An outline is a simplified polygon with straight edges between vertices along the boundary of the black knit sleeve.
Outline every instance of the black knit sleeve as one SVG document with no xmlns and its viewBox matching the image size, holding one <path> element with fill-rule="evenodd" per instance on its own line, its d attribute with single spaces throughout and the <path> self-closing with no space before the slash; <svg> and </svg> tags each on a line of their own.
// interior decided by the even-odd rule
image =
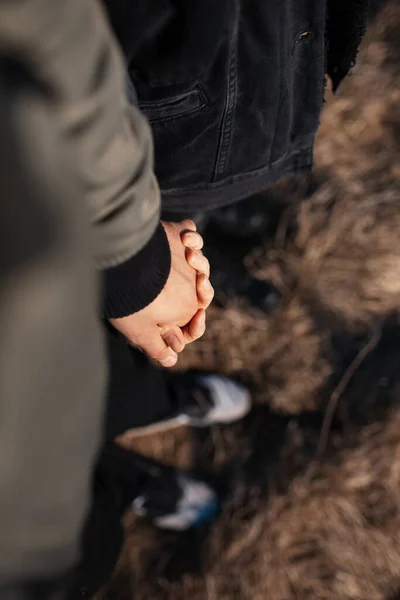
<svg viewBox="0 0 400 600">
<path fill-rule="evenodd" d="M 164 287 L 169 276 L 171 265 L 171 255 L 168 240 L 163 226 L 159 224 L 158 228 L 146 246 L 134 256 L 127 261 L 115 267 L 110 268 L 103 271 L 103 316 L 107 318 L 121 318 L 139 311 L 147 306 L 157 297 Z"/>
</svg>

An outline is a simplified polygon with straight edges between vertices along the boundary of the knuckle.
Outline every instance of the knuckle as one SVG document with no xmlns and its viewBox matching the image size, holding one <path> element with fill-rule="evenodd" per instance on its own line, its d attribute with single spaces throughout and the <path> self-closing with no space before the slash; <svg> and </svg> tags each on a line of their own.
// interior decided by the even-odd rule
<svg viewBox="0 0 400 600">
<path fill-rule="evenodd" d="M 203 246 L 204 241 L 202 236 L 197 232 L 192 235 L 195 235 L 199 243 L 199 245 Z"/>
<path fill-rule="evenodd" d="M 196 305 L 189 311 L 186 312 L 183 318 L 184 323 L 185 325 L 190 323 L 193 318 L 196 314 L 198 309 L 198 301 L 196 301 Z"/>
<path fill-rule="evenodd" d="M 149 338 L 146 334 L 146 333 L 139 331 L 141 332 L 137 332 L 135 336 L 130 336 L 129 340 L 131 344 L 141 348 L 144 352 L 150 355 L 150 350 L 151 346 L 149 342 Z"/>
<path fill-rule="evenodd" d="M 200 339 L 204 334 L 206 329 L 205 324 L 197 334 L 196 339 Z"/>
<path fill-rule="evenodd" d="M 153 339 L 152 342 L 145 345 L 143 343 L 142 347 L 145 351 L 148 356 L 153 360 L 158 361 L 166 357 L 171 350 L 166 346 L 162 347 L 162 344 L 158 343 Z"/>
<path fill-rule="evenodd" d="M 152 357 L 153 359 L 158 361 L 163 360 L 168 357 L 171 353 L 171 351 L 169 348 L 165 348 L 165 349 L 155 351 Z"/>
<path fill-rule="evenodd" d="M 151 351 L 147 351 L 146 353 L 150 359 L 154 360 L 155 361 L 159 361 L 160 359 L 160 358 L 157 352 Z"/>
</svg>

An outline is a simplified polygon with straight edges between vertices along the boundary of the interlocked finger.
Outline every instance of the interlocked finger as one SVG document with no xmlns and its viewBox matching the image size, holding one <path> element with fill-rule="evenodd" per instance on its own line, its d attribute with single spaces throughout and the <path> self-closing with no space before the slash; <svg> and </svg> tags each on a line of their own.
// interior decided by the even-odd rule
<svg viewBox="0 0 400 600">
<path fill-rule="evenodd" d="M 194 250 L 201 250 L 204 245 L 204 241 L 201 235 L 194 231 L 185 231 L 181 236 L 182 241 L 183 245 Z"/>
<path fill-rule="evenodd" d="M 204 334 L 206 327 L 206 314 L 203 309 L 199 309 L 195 316 L 191 320 L 182 330 L 185 340 L 186 344 L 191 343 L 200 338 Z"/>
<path fill-rule="evenodd" d="M 189 265 L 194 269 L 200 273 L 204 273 L 208 279 L 210 276 L 210 265 L 208 259 L 200 252 L 189 248 L 186 252 L 186 258 Z"/>
<path fill-rule="evenodd" d="M 160 332 L 161 336 L 164 341 L 175 353 L 179 353 L 183 351 L 185 347 L 185 338 L 183 333 L 180 327 L 176 326 L 172 326 L 163 328 Z"/>
<path fill-rule="evenodd" d="M 204 273 L 200 273 L 197 277 L 197 283 L 196 281 L 197 289 L 197 295 L 199 307 L 203 309 L 207 309 L 211 303 L 214 297 L 214 290 L 208 278 Z"/>
</svg>

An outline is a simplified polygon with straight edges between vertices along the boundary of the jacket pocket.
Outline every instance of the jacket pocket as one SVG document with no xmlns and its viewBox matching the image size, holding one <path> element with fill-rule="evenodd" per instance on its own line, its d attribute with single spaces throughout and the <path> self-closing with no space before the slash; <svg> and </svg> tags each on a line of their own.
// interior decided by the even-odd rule
<svg viewBox="0 0 400 600">
<path fill-rule="evenodd" d="M 144 101 L 139 103 L 141 109 L 146 116 L 150 123 L 155 123 L 162 121 L 171 120 L 194 113 L 201 110 L 207 103 L 207 98 L 200 88 L 196 88 L 187 92 L 159 100 L 149 101 Z"/>
</svg>

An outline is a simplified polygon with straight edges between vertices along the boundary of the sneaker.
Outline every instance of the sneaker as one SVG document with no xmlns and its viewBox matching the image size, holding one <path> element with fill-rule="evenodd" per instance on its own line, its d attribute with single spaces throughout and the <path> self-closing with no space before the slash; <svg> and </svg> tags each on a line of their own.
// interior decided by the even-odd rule
<svg viewBox="0 0 400 600">
<path fill-rule="evenodd" d="M 155 526 L 161 529 L 176 531 L 185 531 L 199 526 L 214 519 L 219 514 L 220 504 L 216 492 L 205 482 L 191 477 L 176 470 L 161 465 L 157 466 L 153 463 L 147 484 L 141 494 L 135 498 L 131 506 L 138 516 L 150 518 Z"/>
<path fill-rule="evenodd" d="M 187 375 L 177 374 L 171 378 L 171 388 L 176 404 L 176 410 L 172 415 L 161 421 L 143 427 L 132 429 L 129 433 L 136 437 L 147 435 L 185 425 L 195 427 L 205 427 L 217 424 L 227 424 L 242 419 L 249 411 L 251 407 L 251 399 L 248 389 L 232 380 L 218 375 Z"/>
</svg>

